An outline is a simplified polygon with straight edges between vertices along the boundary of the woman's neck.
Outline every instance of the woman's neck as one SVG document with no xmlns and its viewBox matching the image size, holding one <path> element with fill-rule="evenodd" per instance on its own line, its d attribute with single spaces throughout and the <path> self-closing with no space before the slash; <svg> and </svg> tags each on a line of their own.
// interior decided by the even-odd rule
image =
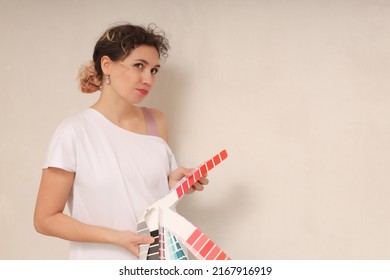
<svg viewBox="0 0 390 280">
<path fill-rule="evenodd" d="M 143 124 L 144 121 L 142 112 L 138 106 L 124 102 L 120 100 L 112 100 L 112 98 L 105 98 L 103 92 L 97 102 L 90 107 L 98 111 L 113 123 L 125 129 L 132 130 L 138 130 L 141 125 L 140 122 Z"/>
</svg>

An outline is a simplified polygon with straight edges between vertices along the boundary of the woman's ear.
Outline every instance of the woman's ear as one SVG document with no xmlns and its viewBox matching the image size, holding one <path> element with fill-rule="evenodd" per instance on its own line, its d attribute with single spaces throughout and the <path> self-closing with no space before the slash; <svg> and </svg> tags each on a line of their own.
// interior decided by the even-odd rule
<svg viewBox="0 0 390 280">
<path fill-rule="evenodd" d="M 113 61 L 107 56 L 103 56 L 101 59 L 101 66 L 102 70 L 105 75 L 109 75 L 110 73 L 111 68 Z"/>
</svg>

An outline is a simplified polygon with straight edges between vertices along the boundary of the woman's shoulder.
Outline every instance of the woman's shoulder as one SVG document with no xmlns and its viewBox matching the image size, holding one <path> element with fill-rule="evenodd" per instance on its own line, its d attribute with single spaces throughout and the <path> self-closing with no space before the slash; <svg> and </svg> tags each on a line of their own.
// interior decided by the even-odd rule
<svg viewBox="0 0 390 280">
<path fill-rule="evenodd" d="M 158 109 L 150 107 L 147 107 L 147 110 L 149 110 L 157 122 L 158 121 L 166 121 L 165 115 Z"/>
<path fill-rule="evenodd" d="M 61 121 L 57 127 L 57 131 L 58 129 L 67 130 L 76 130 L 81 127 L 85 127 L 87 122 L 91 117 L 91 113 L 92 113 L 90 109 L 86 109 L 82 111 L 66 117 Z"/>
<path fill-rule="evenodd" d="M 159 110 L 155 108 L 152 108 L 148 107 L 147 109 L 150 113 L 152 115 L 161 137 L 167 142 L 168 142 L 168 123 L 166 118 L 164 114 Z"/>
</svg>

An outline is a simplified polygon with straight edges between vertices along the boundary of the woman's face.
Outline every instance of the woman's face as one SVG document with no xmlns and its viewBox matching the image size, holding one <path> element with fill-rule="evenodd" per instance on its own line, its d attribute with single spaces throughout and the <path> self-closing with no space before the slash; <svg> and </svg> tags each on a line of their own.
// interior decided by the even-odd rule
<svg viewBox="0 0 390 280">
<path fill-rule="evenodd" d="M 110 78 L 111 82 L 108 88 L 116 92 L 118 96 L 133 104 L 137 104 L 144 100 L 151 90 L 155 82 L 156 75 L 160 68 L 158 51 L 152 46 L 141 45 L 133 50 L 124 60 L 118 61 L 113 63 L 110 73 Z"/>
</svg>

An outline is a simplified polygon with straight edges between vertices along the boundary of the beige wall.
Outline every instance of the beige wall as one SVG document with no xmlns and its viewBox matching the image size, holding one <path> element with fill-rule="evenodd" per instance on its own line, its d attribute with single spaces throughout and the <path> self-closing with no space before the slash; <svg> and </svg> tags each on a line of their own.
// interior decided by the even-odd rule
<svg viewBox="0 0 390 280">
<path fill-rule="evenodd" d="M 1 107 L 0 130 L 0 259 L 59 259 L 67 257 L 67 241 L 40 236 L 33 230 L 32 215 L 41 172 L 40 167 L 53 131 L 62 119 L 83 109 L 93 103 L 96 97 L 79 94 L 75 80 L 79 65 L 91 58 L 93 46 L 99 34 L 112 23 L 124 20 L 139 24 L 154 22 L 165 29 L 171 40 L 172 51 L 160 74 L 158 84 L 146 105 L 159 107 L 170 120 L 171 145 L 181 165 L 195 166 L 225 147 L 230 152 L 230 158 L 209 175 L 211 182 L 206 191 L 184 199 L 179 211 L 203 230 L 235 259 L 369 259 L 390 258 L 390 181 L 389 177 L 390 157 L 390 2 L 385 0 L 330 0 L 324 1 L 255 0 L 225 1 L 221 0 L 109 1 L 22 1 L 0 0 Z"/>
</svg>

